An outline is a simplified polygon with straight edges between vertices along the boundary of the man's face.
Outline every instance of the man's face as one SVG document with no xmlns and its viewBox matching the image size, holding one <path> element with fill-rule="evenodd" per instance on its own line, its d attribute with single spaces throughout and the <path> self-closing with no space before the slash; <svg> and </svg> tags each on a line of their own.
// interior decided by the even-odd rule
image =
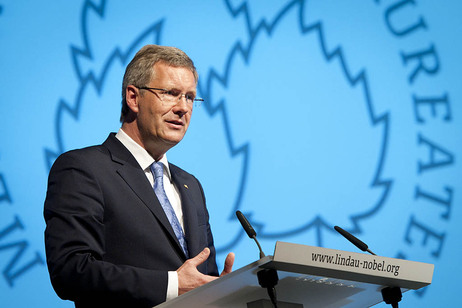
<svg viewBox="0 0 462 308">
<path fill-rule="evenodd" d="M 144 146 L 149 153 L 154 154 L 160 150 L 165 152 L 182 140 L 188 128 L 192 112 L 192 105 L 187 103 L 184 96 L 173 105 L 163 103 L 160 98 L 161 96 L 161 91 L 153 90 L 139 90 L 144 92 L 139 98 L 137 120 L 138 129 Z M 181 67 L 173 67 L 161 62 L 154 64 L 154 76 L 150 83 L 144 86 L 149 87 L 178 91 L 184 94 L 196 94 L 196 84 L 193 73 L 189 69 Z"/>
</svg>

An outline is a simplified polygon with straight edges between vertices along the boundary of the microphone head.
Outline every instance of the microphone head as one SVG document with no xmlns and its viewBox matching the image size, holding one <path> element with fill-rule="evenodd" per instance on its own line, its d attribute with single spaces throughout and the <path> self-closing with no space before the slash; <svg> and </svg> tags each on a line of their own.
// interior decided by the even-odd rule
<svg viewBox="0 0 462 308">
<path fill-rule="evenodd" d="M 236 210 L 236 215 L 242 226 L 250 238 L 255 238 L 256 236 L 256 232 L 243 214 L 238 210 L 237 212 Z"/>
</svg>

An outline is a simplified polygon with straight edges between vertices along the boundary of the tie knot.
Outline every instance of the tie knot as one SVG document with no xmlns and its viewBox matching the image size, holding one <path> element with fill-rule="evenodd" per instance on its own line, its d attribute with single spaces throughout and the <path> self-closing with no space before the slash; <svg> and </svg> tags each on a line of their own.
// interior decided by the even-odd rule
<svg viewBox="0 0 462 308">
<path fill-rule="evenodd" d="M 163 164 L 160 162 L 154 162 L 151 166 L 151 171 L 154 175 L 154 177 L 155 179 L 163 177 Z"/>
</svg>

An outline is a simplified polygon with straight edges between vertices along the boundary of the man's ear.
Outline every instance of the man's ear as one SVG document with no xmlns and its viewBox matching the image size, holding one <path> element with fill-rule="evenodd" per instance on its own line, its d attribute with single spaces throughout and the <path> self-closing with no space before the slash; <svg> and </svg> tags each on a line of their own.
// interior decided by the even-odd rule
<svg viewBox="0 0 462 308">
<path fill-rule="evenodd" d="M 137 113 L 138 113 L 139 109 L 139 98 L 140 96 L 139 91 L 136 87 L 132 85 L 128 85 L 125 91 L 126 91 L 126 99 L 127 105 L 132 112 Z"/>
</svg>

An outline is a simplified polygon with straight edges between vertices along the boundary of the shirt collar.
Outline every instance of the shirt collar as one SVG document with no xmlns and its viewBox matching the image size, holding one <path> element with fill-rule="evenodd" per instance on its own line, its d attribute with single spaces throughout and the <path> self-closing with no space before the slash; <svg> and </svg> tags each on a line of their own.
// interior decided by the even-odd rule
<svg viewBox="0 0 462 308">
<path fill-rule="evenodd" d="M 150 170 L 150 167 L 155 160 L 152 157 L 142 146 L 137 143 L 128 135 L 120 128 L 117 133 L 115 137 L 125 146 L 134 157 L 138 163 L 144 171 Z M 164 165 L 164 171 L 171 181 L 171 175 L 167 158 L 165 153 L 159 161 Z"/>
</svg>

